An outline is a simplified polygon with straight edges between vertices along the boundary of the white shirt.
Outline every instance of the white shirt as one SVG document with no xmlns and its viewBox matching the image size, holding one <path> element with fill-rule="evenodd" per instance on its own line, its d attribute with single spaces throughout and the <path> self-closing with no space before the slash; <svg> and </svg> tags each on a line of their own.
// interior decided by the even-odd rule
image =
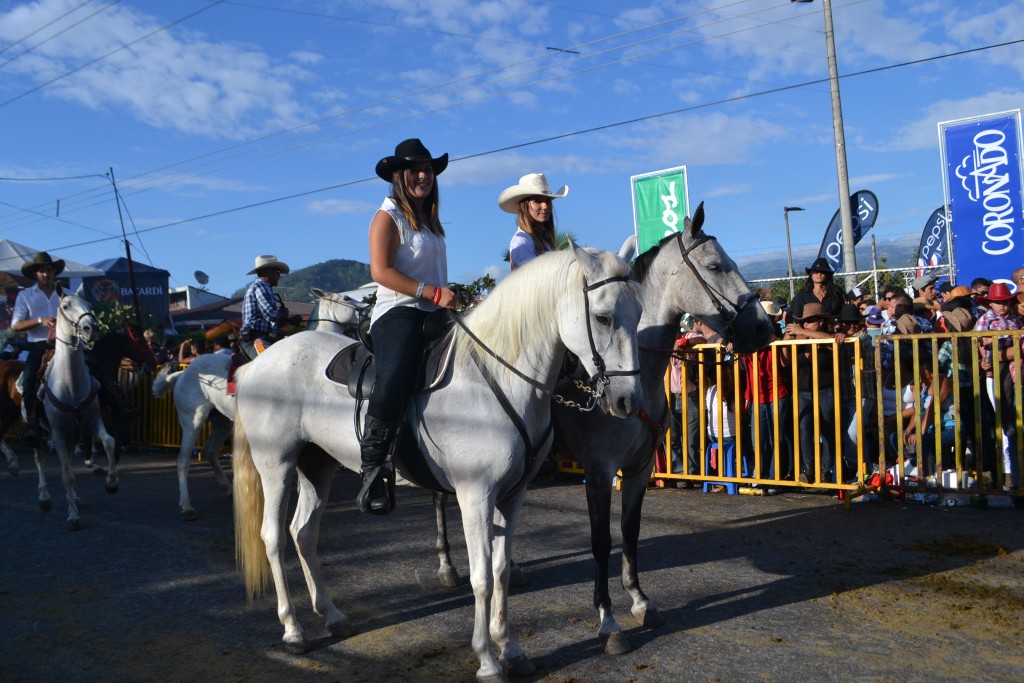
<svg viewBox="0 0 1024 683">
<path fill-rule="evenodd" d="M 48 299 L 37 284 L 29 288 L 22 290 L 17 296 L 12 317 L 12 326 L 21 321 L 48 317 L 57 318 L 60 298 L 55 289 Z M 29 342 L 37 342 L 46 341 L 49 335 L 50 329 L 47 325 L 38 325 L 26 331 Z"/>
<path fill-rule="evenodd" d="M 706 406 L 710 435 L 715 439 L 725 439 L 734 438 L 736 434 L 735 413 L 724 400 L 720 404 L 724 413 L 722 417 L 722 434 L 718 435 L 719 419 L 719 409 L 718 384 L 713 384 L 706 391 Z"/>
<path fill-rule="evenodd" d="M 531 235 L 519 228 L 517 230 L 510 242 L 509 252 L 510 258 L 510 263 L 512 270 L 520 267 L 537 256 L 536 246 Z M 550 245 L 544 245 L 548 247 L 546 251 L 554 250 Z"/>
<path fill-rule="evenodd" d="M 401 273 L 414 280 L 438 287 L 448 286 L 446 247 L 445 238 L 432 232 L 428 229 L 414 230 L 391 198 L 386 198 L 380 208 L 392 218 L 398 228 L 400 243 L 396 252 L 395 267 Z M 408 306 L 427 311 L 435 311 L 438 307 L 426 299 L 420 299 L 397 292 L 378 284 L 376 299 L 371 318 L 371 330 L 374 323 L 389 310 L 398 306 Z"/>
</svg>

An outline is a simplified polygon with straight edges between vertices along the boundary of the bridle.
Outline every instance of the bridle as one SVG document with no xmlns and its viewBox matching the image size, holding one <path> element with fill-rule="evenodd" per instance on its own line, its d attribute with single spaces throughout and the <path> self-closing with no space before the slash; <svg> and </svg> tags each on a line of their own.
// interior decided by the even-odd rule
<svg viewBox="0 0 1024 683">
<path fill-rule="evenodd" d="M 754 293 L 749 291 L 740 297 L 737 303 L 731 302 L 724 294 L 707 283 L 691 260 L 689 254 L 698 247 L 709 241 L 716 241 L 713 236 L 702 233 L 687 247 L 683 247 L 683 231 L 676 233 L 676 242 L 683 261 L 693 274 L 695 278 L 709 298 L 719 314 L 725 322 L 725 330 L 724 339 L 727 343 L 735 340 L 735 329 L 734 322 L 746 307 L 759 301 Z M 726 310 L 726 304 L 733 310 Z"/>
<path fill-rule="evenodd" d="M 98 325 L 95 317 L 90 310 L 84 311 L 76 320 L 72 320 L 64 311 L 63 306 L 58 306 L 58 315 L 66 320 L 73 327 L 74 333 L 74 341 L 68 341 L 60 338 L 59 334 L 54 330 L 56 341 L 63 343 L 69 347 L 71 351 L 77 351 L 80 344 L 87 349 L 92 348 L 94 342 L 84 340 L 82 336 L 81 322 L 84 318 L 88 317 L 92 318 L 94 325 Z"/>
<path fill-rule="evenodd" d="M 531 386 L 543 393 L 549 395 L 558 403 L 576 408 L 582 412 L 588 412 L 594 409 L 609 383 L 611 377 L 640 375 L 640 369 L 608 371 L 605 362 L 596 347 L 590 320 L 590 310 L 589 293 L 601 287 L 616 282 L 629 283 L 630 279 L 628 275 L 610 277 L 592 284 L 585 282 L 582 291 L 584 299 L 588 339 L 592 354 L 592 358 L 597 372 L 585 382 L 575 380 L 576 387 L 588 394 L 588 400 L 581 404 L 550 391 L 540 382 L 523 373 L 492 350 L 469 329 L 461 315 L 453 312 L 451 316 L 467 335 L 483 350 L 508 370 Z"/>
</svg>

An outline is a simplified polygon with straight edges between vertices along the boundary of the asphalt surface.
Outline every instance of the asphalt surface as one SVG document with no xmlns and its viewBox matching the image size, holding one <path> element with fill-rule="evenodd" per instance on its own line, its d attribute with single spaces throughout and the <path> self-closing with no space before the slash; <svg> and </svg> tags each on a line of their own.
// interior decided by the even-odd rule
<svg viewBox="0 0 1024 683">
<path fill-rule="evenodd" d="M 530 489 L 513 553 L 531 579 L 531 586 L 511 591 L 510 620 L 519 641 L 539 669 L 530 681 L 1024 681 L 1021 647 L 1024 623 L 1024 528 L 1021 510 L 932 507 L 891 502 L 855 505 L 849 511 L 829 495 L 791 492 L 767 498 L 659 488 L 648 492 L 641 541 L 641 582 L 668 622 L 659 629 L 643 629 L 630 617 L 629 599 L 614 580 L 612 604 L 635 649 L 617 658 L 601 653 L 591 601 L 593 569 L 583 488 L 574 476 Z M 103 492 L 103 479 L 77 466 L 83 531 L 69 533 L 55 455 L 48 468 L 54 511 L 38 511 L 32 460 L 23 456 L 21 476 L 0 475 L 0 511 L 6 538 L 0 549 L 0 681 L 234 681 L 473 681 L 477 662 L 470 647 L 473 599 L 467 583 L 448 591 L 437 584 L 432 504 L 427 492 L 400 489 L 398 510 L 386 519 L 359 514 L 352 505 L 357 477 L 339 470 L 322 527 L 320 550 L 335 603 L 358 623 L 358 634 L 342 641 L 328 636 L 313 613 L 293 549 L 289 548 L 288 568 L 293 599 L 315 648 L 302 657 L 285 654 L 272 593 L 248 607 L 235 565 L 231 504 L 204 465 L 193 467 L 191 491 L 199 522 L 180 521 L 172 453 L 125 454 L 118 494 Z M 468 570 L 457 506 L 451 507 L 453 553 L 463 578 Z M 617 577 L 620 565 L 616 547 L 611 573 Z"/>
</svg>

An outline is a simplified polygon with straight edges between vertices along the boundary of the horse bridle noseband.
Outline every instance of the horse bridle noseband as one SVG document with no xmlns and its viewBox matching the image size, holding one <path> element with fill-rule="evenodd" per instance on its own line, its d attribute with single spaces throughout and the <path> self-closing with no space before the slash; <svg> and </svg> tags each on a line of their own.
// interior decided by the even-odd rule
<svg viewBox="0 0 1024 683">
<path fill-rule="evenodd" d="M 88 309 L 80 315 L 77 320 L 73 320 L 64 312 L 63 307 L 58 306 L 58 315 L 66 320 L 73 326 L 75 343 L 61 339 L 54 328 L 54 336 L 55 340 L 65 344 L 69 347 L 71 351 L 77 351 L 80 344 L 88 348 L 92 348 L 90 344 L 82 339 L 81 328 L 80 322 L 86 317 L 91 317 L 96 321 L 94 314 Z"/>
<path fill-rule="evenodd" d="M 679 231 L 676 241 L 683 261 L 689 268 L 725 323 L 725 341 L 729 342 L 735 340 L 735 331 L 734 322 L 739 316 L 744 308 L 754 302 L 758 301 L 757 297 L 751 292 L 741 296 L 739 302 L 733 303 L 722 293 L 707 283 L 701 276 L 689 255 L 693 250 L 707 242 L 715 240 L 713 236 L 702 233 L 692 244 L 685 248 L 683 246 L 683 232 Z M 728 311 L 724 304 L 728 304 L 732 311 Z"/>
<path fill-rule="evenodd" d="M 605 362 L 596 347 L 590 320 L 589 292 L 614 282 L 623 282 L 627 283 L 631 280 L 627 274 L 608 278 L 592 284 L 585 282 L 582 291 L 584 299 L 588 338 L 592 353 L 592 358 L 597 372 L 584 383 L 577 380 L 577 387 L 587 393 L 591 399 L 585 404 L 580 404 L 565 398 L 546 389 L 542 383 L 526 375 L 493 351 L 468 328 L 461 315 L 453 312 L 452 317 L 467 335 L 482 349 L 512 373 L 536 389 L 552 397 L 556 402 L 576 408 L 582 412 L 593 410 L 610 381 L 609 377 L 640 375 L 640 369 L 616 371 L 607 371 Z"/>
</svg>

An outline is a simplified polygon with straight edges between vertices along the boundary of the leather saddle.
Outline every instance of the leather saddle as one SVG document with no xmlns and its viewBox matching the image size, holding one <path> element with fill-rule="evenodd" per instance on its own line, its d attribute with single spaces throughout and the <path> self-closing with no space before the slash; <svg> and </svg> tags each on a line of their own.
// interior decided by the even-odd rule
<svg viewBox="0 0 1024 683">
<path fill-rule="evenodd" d="M 360 400 L 368 399 L 373 390 L 376 373 L 371 339 L 368 333 L 369 321 L 364 319 L 357 329 L 358 343 L 350 345 L 339 351 L 328 364 L 325 371 L 326 377 L 333 382 L 347 386 L 351 397 Z M 455 322 L 450 311 L 442 309 L 430 314 L 424 323 L 424 331 L 426 342 L 421 370 L 416 386 L 416 393 L 432 391 L 440 385 L 452 361 Z"/>
</svg>

